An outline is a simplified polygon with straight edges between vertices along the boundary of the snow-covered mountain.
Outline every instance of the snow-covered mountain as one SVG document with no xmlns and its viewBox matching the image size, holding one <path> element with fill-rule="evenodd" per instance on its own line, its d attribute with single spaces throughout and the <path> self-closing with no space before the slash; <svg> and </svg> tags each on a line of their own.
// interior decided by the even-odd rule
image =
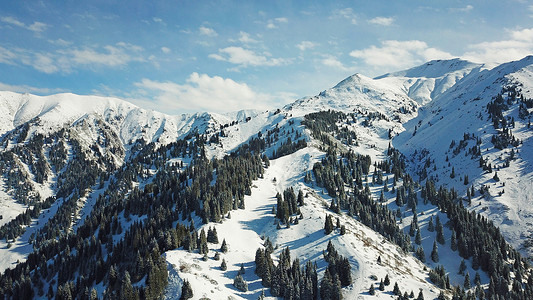
<svg viewBox="0 0 533 300">
<path fill-rule="evenodd" d="M 141 273 L 117 280 L 116 273 L 133 268 L 118 260 L 118 252 L 134 233 L 153 234 L 148 248 L 157 250 L 149 260 L 153 264 L 163 252 L 169 275 L 166 297 L 172 299 L 180 296 L 185 279 L 194 291 L 193 299 L 208 298 L 257 299 L 264 291 L 267 298 L 275 298 L 255 272 L 256 250 L 272 242 L 274 262 L 287 246 L 303 267 L 307 261 L 315 263 L 320 281 L 329 265 L 322 253 L 330 242 L 350 263 L 351 283 L 341 289 L 345 299 L 391 298 L 394 283 L 400 283 L 400 291 L 421 294 L 427 298 L 453 294 L 427 271 L 444 266 L 448 283 L 476 293 L 494 286 L 489 277 L 503 273 L 508 286 L 521 279 L 526 291 L 529 272 L 514 252 L 500 245 L 495 247 L 511 257 L 499 261 L 496 271 L 477 266 L 479 257 L 453 248 L 456 233 L 460 244 L 465 242 L 445 207 L 476 212 L 494 222 L 507 241 L 524 256 L 533 255 L 533 189 L 533 134 L 529 116 L 533 111 L 533 56 L 498 66 L 476 64 L 458 59 L 432 61 L 412 69 L 371 78 L 357 73 L 313 97 L 300 99 L 279 109 L 264 112 L 249 110 L 226 114 L 204 113 L 176 116 L 145 110 L 120 99 L 64 94 L 43 97 L 0 91 L 0 140 L 2 176 L 0 234 L 0 269 L 12 268 L 26 259 L 37 266 L 32 251 L 42 251 L 40 256 L 51 255 L 50 243 L 69 240 L 69 246 L 50 257 L 50 269 L 33 287 L 33 297 L 66 293 L 76 288 L 68 285 L 86 265 L 72 271 L 56 271 L 61 260 L 76 259 L 84 245 L 103 243 L 95 258 L 103 275 L 82 283 L 99 297 L 124 295 L 124 285 L 149 298 L 154 286 L 161 290 L 152 269 L 139 252 L 128 258 Z M 290 189 L 304 196 L 304 203 L 284 221 L 275 210 L 281 205 L 275 194 L 284 195 Z M 208 255 L 189 247 L 197 229 L 213 229 L 218 231 L 219 241 L 207 244 Z M 404 232 L 406 236 L 381 229 L 371 220 L 361 215 L 362 210 L 377 213 L 384 208 L 383 219 L 392 218 L 389 230 Z M 457 195 L 449 202 L 429 203 L 427 186 L 441 187 L 438 196 Z M 337 216 L 340 227 L 328 235 L 323 232 L 325 215 Z M 320 168 L 328 169 L 337 159 L 340 165 L 325 172 L 336 188 L 319 181 Z M 242 266 L 241 277 L 248 282 L 248 291 L 240 291 L 232 285 Z M 227 173 L 235 158 L 242 156 L 246 169 Z M 19 225 L 17 217 L 42 202 L 38 216 L 22 217 Z M 437 218 L 443 225 L 440 238 L 431 227 Z M 478 288 L 467 288 L 468 274 L 480 283 Z M 167 229 L 139 231 L 140 226 L 153 226 L 157 223 Z M 227 269 L 223 271 L 213 253 L 224 259 Z M 380 289 L 380 281 L 387 277 L 393 283 Z M 226 252 L 220 250 L 222 238 L 230 245 Z M 257 165 L 256 154 L 263 157 L 261 173 Z M 363 202 L 366 194 L 378 205 Z M 419 204 L 401 203 L 399 196 Z M 369 286 L 375 287 L 377 295 L 369 295 Z M 464 257 L 464 270 L 457 272 Z M 227 179 L 225 187 L 216 184 Z M 161 216 L 169 219 L 163 226 Z"/>
<path fill-rule="evenodd" d="M 140 139 L 148 141 L 158 141 L 164 144 L 177 139 L 195 129 L 205 132 L 213 122 L 211 115 L 206 113 L 188 114 L 177 116 L 171 116 L 156 111 L 143 109 L 123 100 L 96 96 L 83 96 L 72 94 L 60 94 L 48 96 L 37 96 L 29 94 L 21 94 L 10 92 L 0 92 L 0 113 L 4 116 L 0 122 L 0 134 L 4 134 L 25 123 L 37 118 L 40 120 L 38 126 L 32 126 L 31 130 L 40 133 L 48 133 L 70 126 L 91 115 L 103 120 L 114 129 L 124 144 Z"/>
</svg>

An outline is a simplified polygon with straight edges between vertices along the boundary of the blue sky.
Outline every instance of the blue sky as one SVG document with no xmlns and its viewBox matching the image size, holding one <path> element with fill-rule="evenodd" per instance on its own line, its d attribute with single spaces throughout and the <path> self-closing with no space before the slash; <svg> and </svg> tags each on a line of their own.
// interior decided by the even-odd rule
<svg viewBox="0 0 533 300">
<path fill-rule="evenodd" d="M 531 1 L 234 1 L 69 1 L 2 1 L 0 12 L 0 89 L 44 95 L 65 92 L 120 97 L 142 107 L 173 114 L 201 111 L 225 112 L 243 109 L 267 109 L 277 107 L 305 96 L 311 96 L 333 86 L 347 76 L 358 73 L 371 77 L 419 65 L 429 60 L 459 57 L 477 62 L 505 62 L 522 58 L 533 53 L 533 5 Z"/>
</svg>

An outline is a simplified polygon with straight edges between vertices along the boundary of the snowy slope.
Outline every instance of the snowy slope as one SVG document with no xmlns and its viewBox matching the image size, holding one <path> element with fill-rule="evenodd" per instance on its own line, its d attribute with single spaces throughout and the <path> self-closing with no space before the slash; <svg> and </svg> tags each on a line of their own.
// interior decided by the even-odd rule
<svg viewBox="0 0 533 300">
<path fill-rule="evenodd" d="M 306 148 L 284 157 L 271 161 L 271 166 L 267 168 L 263 178 L 253 182 L 252 196 L 245 196 L 246 209 L 231 212 L 231 218 L 227 218 L 218 224 L 212 223 L 204 225 L 205 230 L 212 226 L 216 228 L 220 242 L 225 238 L 230 250 L 221 254 L 220 262 L 213 259 L 216 252 L 220 252 L 220 244 L 211 244 L 207 262 L 202 260 L 202 255 L 181 250 L 175 250 L 165 253 L 170 267 L 170 274 L 174 274 L 167 291 L 167 299 L 179 299 L 181 280 L 187 280 L 191 283 L 194 293 L 193 299 L 201 299 L 205 297 L 213 299 L 257 299 L 264 288 L 267 299 L 275 299 L 268 290 L 261 285 L 261 279 L 254 274 L 256 249 L 262 247 L 265 239 L 269 237 L 276 249 L 273 256 L 277 257 L 283 248 L 290 247 L 292 258 L 299 258 L 302 266 L 309 260 L 317 263 L 320 279 L 327 265 L 321 254 L 330 240 L 342 256 L 349 257 L 354 283 L 343 290 L 344 299 L 363 299 L 369 297 L 380 299 L 391 299 L 394 282 L 401 283 L 401 289 L 409 292 L 422 290 L 428 299 L 436 298 L 440 290 L 425 280 L 427 274 L 421 263 L 408 254 L 404 253 L 396 246 L 387 241 L 380 235 L 346 215 L 341 216 L 341 222 L 347 226 L 347 234 L 341 235 L 336 231 L 328 236 L 324 234 L 324 216 L 331 213 L 328 209 L 330 198 L 324 195 L 313 187 L 303 184 L 303 174 L 312 169 L 312 165 L 323 157 L 323 153 L 311 148 Z M 304 217 L 299 223 L 288 228 L 276 229 L 276 220 L 271 208 L 276 204 L 275 194 L 290 187 L 304 191 L 306 205 L 300 208 Z M 240 292 L 231 285 L 242 263 L 247 271 L 243 276 L 248 284 L 249 292 Z M 369 285 L 379 283 L 388 273 L 392 283 L 384 292 L 378 291 L 376 296 L 369 296 L 368 289 Z M 221 271 L 220 264 L 224 258 L 228 266 L 227 271 Z M 376 263 L 379 255 L 382 259 L 382 264 Z"/>
<path fill-rule="evenodd" d="M 438 183 L 457 189 L 465 197 L 467 188 L 473 186 L 477 191 L 483 185 L 489 186 L 489 194 L 482 197 L 478 192 L 470 209 L 478 211 L 494 221 L 501 229 L 511 244 L 529 255 L 533 254 L 533 250 L 524 248 L 526 242 L 531 238 L 530 233 L 533 229 L 533 191 L 530 186 L 533 181 L 533 131 L 527 127 L 528 120 L 520 120 L 516 103 L 504 116 L 516 119 L 512 134 L 524 143 L 515 148 L 511 147 L 502 150 L 495 148 L 491 141 L 492 135 L 497 132 L 488 116 L 486 106 L 501 90 L 503 86 L 517 85 L 527 99 L 533 97 L 533 57 L 529 56 L 519 61 L 504 64 L 490 70 L 486 69 L 467 76 L 419 110 L 419 116 L 405 124 L 406 131 L 393 140 L 393 144 L 405 154 L 412 157 L 413 170 L 420 171 L 420 167 L 427 159 L 434 160 L 435 170 L 431 167 L 427 168 L 428 176 L 432 176 Z M 468 148 L 472 147 L 477 143 L 471 138 L 464 150 L 455 155 L 450 147 L 452 140 L 456 142 L 463 140 L 465 132 L 481 139 L 481 155 L 492 164 L 501 179 L 500 183 L 493 180 L 494 172 L 488 173 L 479 167 L 478 158 L 473 158 L 465 153 Z M 512 148 L 518 153 L 515 159 L 511 160 L 509 167 L 504 167 L 505 160 L 510 154 Z M 457 175 L 454 179 L 450 178 L 452 165 Z M 465 174 L 471 182 L 465 186 L 464 181 Z M 428 153 L 421 155 L 423 148 Z"/>
</svg>

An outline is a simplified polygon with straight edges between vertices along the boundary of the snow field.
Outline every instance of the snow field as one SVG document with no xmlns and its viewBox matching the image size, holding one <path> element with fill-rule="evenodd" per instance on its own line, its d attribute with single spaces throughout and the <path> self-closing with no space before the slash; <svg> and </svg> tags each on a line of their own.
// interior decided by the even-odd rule
<svg viewBox="0 0 533 300">
<path fill-rule="evenodd" d="M 380 235 L 346 215 L 339 216 L 341 221 L 347 228 L 347 234 L 340 235 L 338 229 L 329 235 L 325 235 L 323 229 L 326 214 L 335 215 L 327 209 L 329 198 L 321 195 L 320 190 L 303 184 L 303 176 L 324 154 L 313 148 L 305 148 L 287 156 L 271 161 L 271 166 L 266 169 L 264 176 L 253 183 L 252 195 L 245 197 L 246 209 L 231 211 L 231 219 L 225 218 L 221 224 L 210 223 L 203 226 L 206 231 L 211 225 L 216 228 L 220 243 L 216 245 L 209 244 L 210 250 L 207 261 L 203 261 L 200 254 L 177 250 L 167 252 L 166 257 L 170 267 L 170 286 L 167 292 L 167 299 L 179 299 L 182 280 L 189 280 L 194 292 L 194 299 L 205 297 L 213 299 L 257 299 L 263 289 L 260 279 L 254 273 L 254 262 L 256 249 L 262 246 L 267 236 L 276 248 L 274 255 L 276 259 L 283 248 L 289 247 L 291 251 L 291 259 L 299 258 L 302 266 L 308 259 L 317 263 L 320 280 L 327 265 L 322 255 L 329 241 L 333 243 L 338 252 L 349 259 L 352 267 L 353 284 L 343 289 L 344 299 L 364 299 L 368 297 L 380 299 L 391 299 L 394 282 L 398 282 L 402 291 L 413 291 L 418 294 L 419 289 L 423 289 L 426 297 L 436 297 L 440 291 L 426 281 L 427 273 L 421 264 L 409 254 L 405 254 L 396 246 L 388 242 Z M 276 229 L 277 221 L 271 211 L 276 202 L 275 194 L 289 187 L 293 187 L 297 191 L 303 188 L 306 204 L 300 208 L 304 218 L 298 224 Z M 233 279 L 243 263 L 247 272 L 242 276 L 248 282 L 249 292 L 243 293 L 233 287 Z M 225 238 L 230 250 L 225 254 L 221 253 L 221 261 L 215 261 L 213 257 Z M 379 283 L 388 273 L 392 283 L 382 292 L 377 289 Z M 226 260 L 228 267 L 226 272 L 219 270 L 222 258 Z M 372 283 L 376 288 L 376 296 L 369 296 L 368 289 Z M 266 288 L 267 299 L 274 299 Z M 377 263 L 378 255 L 382 260 L 381 265 Z"/>
</svg>

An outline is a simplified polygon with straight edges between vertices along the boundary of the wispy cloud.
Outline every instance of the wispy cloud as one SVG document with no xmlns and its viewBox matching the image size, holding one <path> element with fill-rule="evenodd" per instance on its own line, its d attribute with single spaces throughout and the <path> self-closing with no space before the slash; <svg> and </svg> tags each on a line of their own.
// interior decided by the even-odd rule
<svg viewBox="0 0 533 300">
<path fill-rule="evenodd" d="M 216 31 L 213 29 L 208 27 L 202 26 L 199 29 L 200 36 L 201 35 L 212 37 L 214 37 L 218 35 Z"/>
<path fill-rule="evenodd" d="M 309 41 L 303 41 L 296 45 L 296 47 L 302 51 L 304 51 L 308 49 L 311 49 L 317 46 L 319 44 Z"/>
<path fill-rule="evenodd" d="M 289 62 L 285 60 L 280 58 L 271 58 L 268 53 L 258 54 L 251 50 L 240 47 L 231 46 L 225 48 L 219 49 L 217 54 L 210 54 L 209 57 L 220 61 L 226 61 L 243 67 L 252 66 L 272 66 L 283 65 Z"/>
<path fill-rule="evenodd" d="M 334 19 L 335 18 L 340 18 L 344 19 L 349 20 L 351 24 L 356 25 L 357 23 L 357 19 L 355 14 L 354 13 L 352 8 L 346 8 L 342 9 L 338 9 L 334 10 L 333 11 L 331 15 L 330 18 Z"/>
<path fill-rule="evenodd" d="M 394 18 L 392 17 L 377 17 L 370 19 L 368 22 L 372 24 L 384 26 L 389 26 L 393 24 L 394 20 Z"/>
<path fill-rule="evenodd" d="M 18 55 L 13 51 L 7 49 L 1 46 L 0 47 L 0 63 L 9 64 L 13 65 L 15 60 L 16 60 Z"/>
<path fill-rule="evenodd" d="M 22 93 L 26 93 L 39 94 L 46 95 L 56 93 L 66 92 L 66 90 L 57 88 L 52 89 L 48 88 L 42 88 L 25 85 L 12 85 L 0 82 L 0 90 L 10 91 L 15 92 Z"/>
<path fill-rule="evenodd" d="M 239 34 L 239 41 L 245 44 L 258 43 L 259 41 L 255 39 L 251 38 L 249 33 L 241 31 Z"/>
<path fill-rule="evenodd" d="M 161 47 L 161 51 L 166 54 L 167 54 L 171 52 L 171 49 L 167 47 Z"/>
<path fill-rule="evenodd" d="M 50 25 L 40 22 L 35 21 L 31 24 L 26 24 L 13 17 L 7 16 L 3 17 L 0 17 L 0 21 L 4 23 L 12 25 L 29 30 L 33 32 L 38 33 L 45 31 Z"/>
<path fill-rule="evenodd" d="M 114 45 L 107 45 L 103 47 L 63 48 L 53 52 L 38 52 L 21 48 L 11 49 L 0 47 L 0 63 L 16 65 L 19 64 L 29 66 L 41 72 L 49 74 L 54 73 L 69 73 L 78 68 L 93 69 L 99 67 L 120 67 L 135 61 L 141 62 L 146 60 L 142 57 L 143 48 L 129 43 L 120 42 Z"/>
<path fill-rule="evenodd" d="M 349 55 L 355 58 L 360 59 L 367 65 L 377 68 L 385 67 L 400 68 L 409 67 L 419 63 L 434 59 L 445 59 L 452 58 L 452 55 L 444 51 L 434 48 L 428 46 L 425 42 L 417 40 L 402 41 L 392 40 L 382 41 L 381 46 L 371 46 L 365 49 L 352 51 Z"/>
<path fill-rule="evenodd" d="M 324 55 L 324 59 L 321 59 L 321 63 L 325 66 L 343 71 L 347 71 L 351 72 L 355 71 L 355 67 L 349 67 L 345 66 L 342 62 L 338 60 L 338 58 L 332 55 Z"/>
<path fill-rule="evenodd" d="M 282 23 L 288 23 L 288 18 L 282 17 L 277 18 L 271 19 L 267 21 L 267 24 L 266 28 L 269 29 L 273 29 L 278 28 L 278 25 Z"/>
<path fill-rule="evenodd" d="M 225 112 L 234 111 L 247 108 L 264 109 L 268 108 L 267 104 L 272 96 L 255 92 L 246 83 L 240 83 L 228 78 L 223 78 L 219 76 L 211 76 L 194 72 L 188 78 L 184 84 L 167 81 L 163 82 L 150 80 L 145 78 L 134 84 L 139 89 L 138 93 L 155 99 L 154 107 L 166 107 L 171 110 L 185 112 L 209 111 L 212 112 Z"/>
<path fill-rule="evenodd" d="M 453 8 L 448 9 L 452 12 L 460 12 L 464 13 L 472 11 L 474 8 L 474 6 L 470 5 L 466 5 L 465 7 Z"/>
<path fill-rule="evenodd" d="M 72 45 L 73 43 L 69 41 L 64 40 L 60 38 L 56 40 L 48 40 L 48 42 L 54 45 L 60 46 L 62 47 L 66 47 Z"/>
</svg>

